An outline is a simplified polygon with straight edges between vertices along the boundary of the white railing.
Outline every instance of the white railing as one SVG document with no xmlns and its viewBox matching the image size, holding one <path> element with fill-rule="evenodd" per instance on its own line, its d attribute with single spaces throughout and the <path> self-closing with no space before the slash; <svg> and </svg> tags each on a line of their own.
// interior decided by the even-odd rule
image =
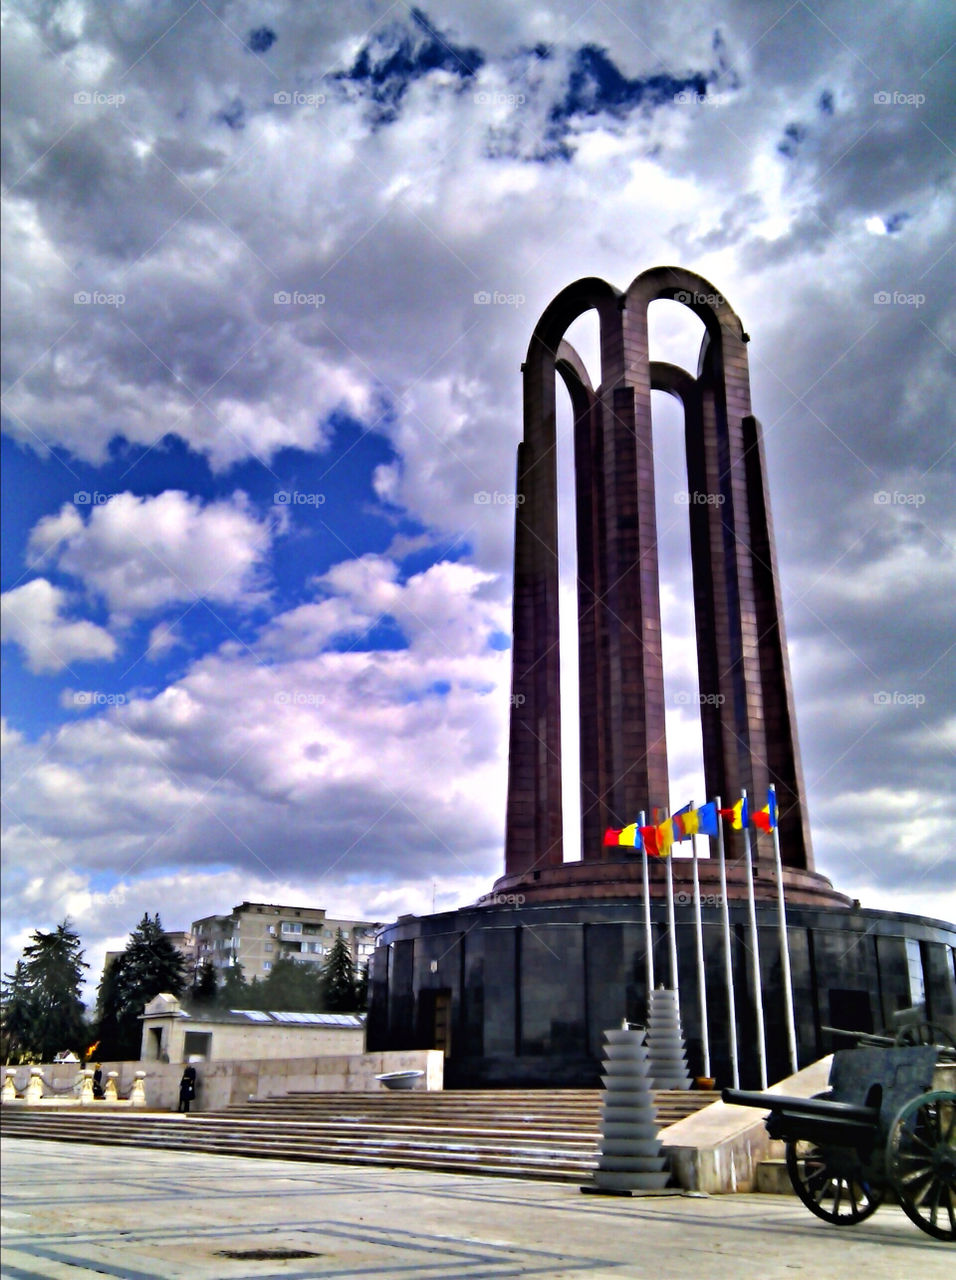
<svg viewBox="0 0 956 1280">
<path fill-rule="evenodd" d="M 18 1086 L 17 1075 L 23 1068 L 7 1067 L 0 1095 L 3 1104 L 29 1105 L 84 1106 L 100 1101 L 94 1097 L 93 1068 L 82 1069 L 68 1090 L 59 1089 L 45 1079 L 42 1066 L 30 1066 L 28 1079 Z M 116 1082 L 120 1074 L 114 1070 L 109 1072 L 101 1101 L 117 1106 L 146 1106 L 145 1085 L 146 1072 L 138 1069 L 135 1073 L 129 1097 L 124 1100 L 118 1098 Z"/>
</svg>

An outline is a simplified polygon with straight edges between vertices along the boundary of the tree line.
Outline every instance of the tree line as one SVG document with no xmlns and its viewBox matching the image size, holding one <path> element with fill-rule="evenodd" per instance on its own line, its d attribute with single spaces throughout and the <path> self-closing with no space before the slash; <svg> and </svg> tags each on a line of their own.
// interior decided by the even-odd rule
<svg viewBox="0 0 956 1280">
<path fill-rule="evenodd" d="M 80 997 L 87 968 L 80 938 L 67 918 L 51 932 L 36 930 L 11 973 L 4 975 L 0 999 L 0 1055 L 5 1063 L 49 1062 L 59 1053 L 70 1051 L 80 1059 L 127 1060 L 139 1058 L 142 1032 L 140 1017 L 146 1004 L 160 993 L 171 993 L 201 1015 L 202 1009 L 267 1009 L 294 1012 L 356 1012 L 366 1008 L 367 966 L 357 972 L 348 943 L 340 929 L 322 965 L 303 965 L 283 956 L 264 979 L 245 980 L 240 964 L 221 973 L 208 961 L 190 964 L 165 933 L 158 915 L 145 914 L 131 933 L 125 950 L 106 964 L 91 1014 Z"/>
</svg>

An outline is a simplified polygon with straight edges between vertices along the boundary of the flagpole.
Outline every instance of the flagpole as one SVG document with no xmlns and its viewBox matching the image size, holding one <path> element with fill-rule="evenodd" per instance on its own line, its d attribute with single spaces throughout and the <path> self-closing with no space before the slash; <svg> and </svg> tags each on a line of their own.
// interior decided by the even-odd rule
<svg viewBox="0 0 956 1280">
<path fill-rule="evenodd" d="M 718 849 L 724 944 L 725 970 L 730 1036 L 730 1050 L 733 1087 L 739 1089 L 739 1062 L 736 1013 L 733 974 L 733 966 L 730 919 L 727 885 L 723 827 L 719 815 L 717 820 L 718 834 Z M 715 802 L 718 812 L 721 807 L 721 799 L 718 795 Z"/>
<path fill-rule="evenodd" d="M 675 993 L 679 993 L 678 964 L 677 946 L 672 861 L 672 845 L 667 854 L 667 903 L 668 915 L 671 988 Z M 665 815 L 666 822 L 669 815 Z"/>
<path fill-rule="evenodd" d="M 783 877 L 777 822 L 775 815 L 772 830 L 778 898 L 778 921 L 782 971 L 784 990 L 789 1052 L 791 1072 L 796 1074 L 798 1066 L 794 1006 Z M 771 783 L 769 787 L 771 813 L 777 814 L 775 785 Z"/>
<path fill-rule="evenodd" d="M 711 1074 L 709 1036 L 707 1013 L 706 986 L 699 877 L 698 869 L 697 838 L 696 834 L 691 836 L 693 859 L 693 887 L 696 931 L 697 967 L 699 1005 L 702 1039 L 703 1067 L 703 1075 L 709 1078 Z"/>
<path fill-rule="evenodd" d="M 646 844 L 642 836 L 641 840 L 644 905 L 644 917 L 646 960 L 646 981 L 648 1005 L 650 998 L 650 994 L 654 989 L 654 973 L 653 940 L 651 913 L 649 881 L 649 865 Z M 638 831 L 646 824 L 646 811 L 640 811 L 638 819 Z"/>
<path fill-rule="evenodd" d="M 747 880 L 753 981 L 757 1030 L 757 1042 L 761 1089 L 766 1090 L 768 1086 L 764 1016 L 762 1000 L 762 982 L 760 966 L 758 934 L 755 905 L 755 896 L 749 823 L 742 823 L 745 851 L 745 861 Z M 744 802 L 747 798 L 747 790 L 741 790 L 741 797 Z"/>
</svg>

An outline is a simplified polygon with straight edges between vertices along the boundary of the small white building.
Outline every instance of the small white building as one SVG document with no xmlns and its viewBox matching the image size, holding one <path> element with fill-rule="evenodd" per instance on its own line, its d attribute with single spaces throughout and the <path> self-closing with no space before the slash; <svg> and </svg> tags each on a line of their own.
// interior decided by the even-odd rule
<svg viewBox="0 0 956 1280">
<path fill-rule="evenodd" d="M 140 1058 L 144 1061 L 176 1063 L 249 1059 L 279 1059 L 358 1054 L 365 1051 L 365 1014 L 311 1013 L 247 1010 L 188 1010 L 171 994 L 161 993 L 148 1003 L 142 1016 L 143 1028 Z"/>
</svg>

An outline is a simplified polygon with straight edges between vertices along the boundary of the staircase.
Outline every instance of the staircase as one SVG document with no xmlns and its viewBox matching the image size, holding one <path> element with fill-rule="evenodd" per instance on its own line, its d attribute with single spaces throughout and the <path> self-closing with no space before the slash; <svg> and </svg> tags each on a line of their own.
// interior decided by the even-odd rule
<svg viewBox="0 0 956 1280">
<path fill-rule="evenodd" d="M 602 1090 L 512 1090 L 428 1092 L 384 1092 L 378 1093 L 291 1093 L 280 1098 L 237 1105 L 223 1111 L 189 1114 L 100 1110 L 96 1104 L 80 1109 L 5 1106 L 2 1110 L 2 1133 L 9 1137 L 196 1151 L 242 1156 L 402 1167 L 571 1182 L 588 1178 L 596 1164 Z M 718 1095 L 698 1091 L 665 1091 L 655 1095 L 661 1127 L 716 1100 Z"/>
</svg>

